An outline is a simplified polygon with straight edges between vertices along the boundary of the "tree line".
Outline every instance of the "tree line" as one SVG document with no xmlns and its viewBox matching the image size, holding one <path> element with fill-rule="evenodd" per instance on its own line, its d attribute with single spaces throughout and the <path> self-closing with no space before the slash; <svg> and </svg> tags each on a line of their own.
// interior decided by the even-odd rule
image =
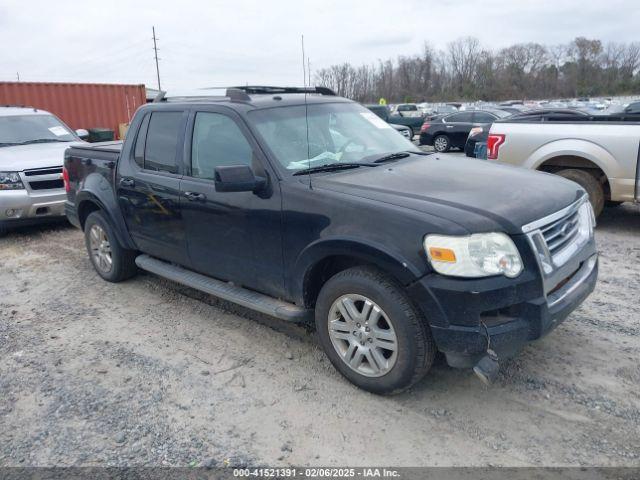
<svg viewBox="0 0 640 480">
<path fill-rule="evenodd" d="M 497 50 L 486 49 L 475 37 L 464 37 L 451 42 L 442 50 L 437 50 L 426 43 L 421 54 L 412 56 L 400 56 L 395 60 L 379 60 L 377 64 L 359 66 L 345 63 L 322 69 L 315 73 L 315 83 L 334 89 L 337 94 L 362 102 L 377 102 L 381 97 L 390 102 L 431 102 L 461 100 L 476 100 L 493 101 L 515 99 L 567 98 L 597 96 L 630 95 L 640 93 L 640 42 L 623 43 L 609 42 L 579 37 L 567 44 L 548 46 L 537 43 L 521 43 Z"/>
</svg>

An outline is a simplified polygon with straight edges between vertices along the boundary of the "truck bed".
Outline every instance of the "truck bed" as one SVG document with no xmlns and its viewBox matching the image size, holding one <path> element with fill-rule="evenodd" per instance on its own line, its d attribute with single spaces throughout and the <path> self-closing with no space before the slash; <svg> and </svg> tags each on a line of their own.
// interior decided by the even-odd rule
<svg viewBox="0 0 640 480">
<path fill-rule="evenodd" d="M 72 148 L 75 150 L 87 150 L 91 152 L 101 151 L 106 152 L 114 152 L 119 154 L 122 149 L 123 141 L 119 140 L 120 141 L 111 141 L 91 143 L 74 145 Z"/>
<path fill-rule="evenodd" d="M 89 144 L 77 144 L 72 146 L 65 151 L 64 165 L 68 181 L 66 214 L 72 223 L 77 224 L 76 193 L 85 187 L 86 182 L 102 184 L 102 188 L 113 191 L 112 187 L 115 183 L 116 167 L 123 146 L 123 141 L 111 141 Z"/>
</svg>

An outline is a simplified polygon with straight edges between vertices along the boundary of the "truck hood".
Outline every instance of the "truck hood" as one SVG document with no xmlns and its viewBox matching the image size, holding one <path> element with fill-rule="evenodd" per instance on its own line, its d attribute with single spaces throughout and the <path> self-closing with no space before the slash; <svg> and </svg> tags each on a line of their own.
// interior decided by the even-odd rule
<svg viewBox="0 0 640 480">
<path fill-rule="evenodd" d="M 23 171 L 28 169 L 58 166 L 62 166 L 64 158 L 64 151 L 72 145 L 84 144 L 86 142 L 54 142 L 50 143 L 42 143 L 27 145 L 0 147 L 0 171 Z"/>
<path fill-rule="evenodd" d="M 532 171 L 521 168 L 481 160 L 456 157 L 432 155 L 409 158 L 375 167 L 365 167 L 313 177 L 313 186 L 369 199 L 415 210 L 444 218 L 461 226 L 469 232 L 502 231 L 513 234 L 522 233 L 522 226 L 551 214 L 573 203 L 585 194 L 584 190 L 575 183 L 554 175 Z"/>
</svg>

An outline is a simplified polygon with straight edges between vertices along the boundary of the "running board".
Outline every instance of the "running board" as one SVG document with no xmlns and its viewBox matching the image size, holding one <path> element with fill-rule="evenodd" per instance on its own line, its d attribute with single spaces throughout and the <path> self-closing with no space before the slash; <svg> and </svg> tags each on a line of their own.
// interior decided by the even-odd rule
<svg viewBox="0 0 640 480">
<path fill-rule="evenodd" d="M 134 259 L 137 266 L 142 269 L 181 284 L 245 307 L 283 320 L 294 322 L 304 322 L 313 318 L 312 310 L 307 310 L 293 304 L 197 273 L 176 265 L 143 254 Z"/>
</svg>

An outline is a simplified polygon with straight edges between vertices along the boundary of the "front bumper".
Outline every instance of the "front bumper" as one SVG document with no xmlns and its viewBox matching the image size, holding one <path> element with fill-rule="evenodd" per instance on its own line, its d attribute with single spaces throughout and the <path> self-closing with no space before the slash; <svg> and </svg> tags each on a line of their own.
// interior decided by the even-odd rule
<svg viewBox="0 0 640 480">
<path fill-rule="evenodd" d="M 445 354 L 448 364 L 454 367 L 472 367 L 486 354 L 488 333 L 491 347 L 501 359 L 513 357 L 529 342 L 543 337 L 569 316 L 587 297 L 595 288 L 598 272 L 598 260 L 593 241 L 577 257 L 568 270 L 565 278 L 546 292 L 540 274 L 531 270 L 523 272 L 518 279 L 511 280 L 503 277 L 470 280 L 449 278 L 434 274 L 426 276 L 409 287 L 409 294 L 423 311 L 430 324 L 432 334 L 439 350 Z"/>
<path fill-rule="evenodd" d="M 6 190 L 0 191 L 0 222 L 6 225 L 33 223 L 42 220 L 59 218 L 64 216 L 64 204 L 66 197 L 64 189 L 47 190 L 37 191 L 27 191 L 25 188 L 20 190 Z"/>
</svg>

